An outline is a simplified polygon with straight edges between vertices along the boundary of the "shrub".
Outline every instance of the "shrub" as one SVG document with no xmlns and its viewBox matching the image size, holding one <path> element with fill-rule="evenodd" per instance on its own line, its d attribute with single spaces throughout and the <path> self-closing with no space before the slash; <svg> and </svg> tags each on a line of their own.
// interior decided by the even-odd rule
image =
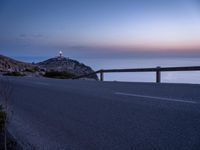
<svg viewBox="0 0 200 150">
<path fill-rule="evenodd" d="M 36 66 L 33 68 L 34 72 L 40 71 L 40 68 Z"/>
<path fill-rule="evenodd" d="M 7 76 L 24 76 L 26 75 L 20 72 L 15 72 L 17 71 L 13 72 L 9 72 L 2 75 Z"/>
<path fill-rule="evenodd" d="M 29 69 L 28 69 L 23 70 L 26 72 L 31 72 L 32 73 L 36 71 Z"/>
<path fill-rule="evenodd" d="M 0 105 L 0 133 L 2 133 L 5 129 L 6 117 L 6 113 L 3 109 L 2 105 Z"/>
<path fill-rule="evenodd" d="M 46 73 L 42 76 L 52 78 L 66 79 L 70 79 L 74 77 L 75 77 L 75 75 L 64 71 L 63 72 L 55 71 L 46 71 L 48 72 L 44 72 Z"/>
</svg>

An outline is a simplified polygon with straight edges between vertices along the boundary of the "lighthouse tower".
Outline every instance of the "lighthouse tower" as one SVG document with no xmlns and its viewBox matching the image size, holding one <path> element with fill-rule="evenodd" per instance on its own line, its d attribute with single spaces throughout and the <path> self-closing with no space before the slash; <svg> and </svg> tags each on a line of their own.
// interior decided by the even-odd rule
<svg viewBox="0 0 200 150">
<path fill-rule="evenodd" d="M 59 57 L 62 58 L 63 56 L 63 52 L 61 51 L 59 51 Z"/>
</svg>

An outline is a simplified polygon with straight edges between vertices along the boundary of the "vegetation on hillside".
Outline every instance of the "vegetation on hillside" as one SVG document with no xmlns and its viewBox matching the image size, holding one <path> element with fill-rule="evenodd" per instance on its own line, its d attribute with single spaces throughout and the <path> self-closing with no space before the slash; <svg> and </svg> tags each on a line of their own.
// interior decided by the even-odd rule
<svg viewBox="0 0 200 150">
<path fill-rule="evenodd" d="M 7 128 L 8 128 L 9 119 L 11 114 L 10 108 L 9 105 L 9 101 L 11 100 L 11 96 L 13 91 L 13 87 L 11 82 L 9 80 L 5 79 L 0 79 L 0 149 L 9 150 L 18 150 L 20 149 L 17 143 L 9 133 Z"/>
<path fill-rule="evenodd" d="M 41 71 L 41 69 L 39 67 L 35 66 L 32 68 L 27 68 L 23 71 L 25 72 L 29 72 L 33 73 Z"/>
<path fill-rule="evenodd" d="M 2 133 L 4 131 L 5 127 L 6 113 L 3 109 L 3 107 L 4 106 L 0 105 L 0 133 Z"/>
<path fill-rule="evenodd" d="M 50 78 L 67 79 L 70 79 L 76 76 L 72 74 L 67 72 L 52 71 L 46 71 L 48 72 L 44 72 L 46 73 L 42 76 Z"/>
<path fill-rule="evenodd" d="M 6 125 L 7 115 L 7 114 L 4 108 L 3 109 L 3 105 L 0 105 L 0 149 L 4 150 L 8 149 L 6 150 L 19 150 L 21 149 L 13 137 L 8 133 Z M 6 143 L 6 148 L 5 145 L 5 141 Z"/>
<path fill-rule="evenodd" d="M 15 72 L 17 71 L 13 72 L 9 72 L 2 75 L 7 76 L 24 76 L 26 75 L 20 72 Z"/>
</svg>

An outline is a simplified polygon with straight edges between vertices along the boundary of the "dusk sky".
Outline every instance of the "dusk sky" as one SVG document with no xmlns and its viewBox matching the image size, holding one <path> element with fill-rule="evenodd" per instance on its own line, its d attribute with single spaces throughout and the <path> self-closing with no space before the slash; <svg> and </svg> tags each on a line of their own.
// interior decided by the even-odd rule
<svg viewBox="0 0 200 150">
<path fill-rule="evenodd" d="M 115 57 L 141 55 L 183 55 L 188 55 L 200 56 L 200 0 L 53 0 L 0 0 L 0 53 L 9 56 L 53 56 L 57 54 L 59 50 L 62 50 L 66 56 L 73 57 Z"/>
</svg>

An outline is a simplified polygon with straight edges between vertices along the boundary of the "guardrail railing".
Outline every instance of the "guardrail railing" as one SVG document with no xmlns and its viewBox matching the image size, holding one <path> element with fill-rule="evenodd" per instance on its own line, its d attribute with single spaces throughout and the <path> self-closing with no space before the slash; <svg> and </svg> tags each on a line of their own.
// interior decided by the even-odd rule
<svg viewBox="0 0 200 150">
<path fill-rule="evenodd" d="M 132 72 L 155 72 L 156 74 L 156 83 L 160 83 L 161 81 L 161 72 L 167 72 L 184 71 L 200 71 L 200 66 L 195 66 L 179 67 L 161 67 L 159 66 L 155 68 L 141 68 L 125 69 L 113 69 L 99 70 L 95 72 L 89 74 L 78 76 L 72 79 L 78 79 L 87 77 L 92 75 L 97 74 L 99 73 L 100 75 L 100 81 L 104 81 L 104 74 L 107 73 L 115 73 Z"/>
</svg>

